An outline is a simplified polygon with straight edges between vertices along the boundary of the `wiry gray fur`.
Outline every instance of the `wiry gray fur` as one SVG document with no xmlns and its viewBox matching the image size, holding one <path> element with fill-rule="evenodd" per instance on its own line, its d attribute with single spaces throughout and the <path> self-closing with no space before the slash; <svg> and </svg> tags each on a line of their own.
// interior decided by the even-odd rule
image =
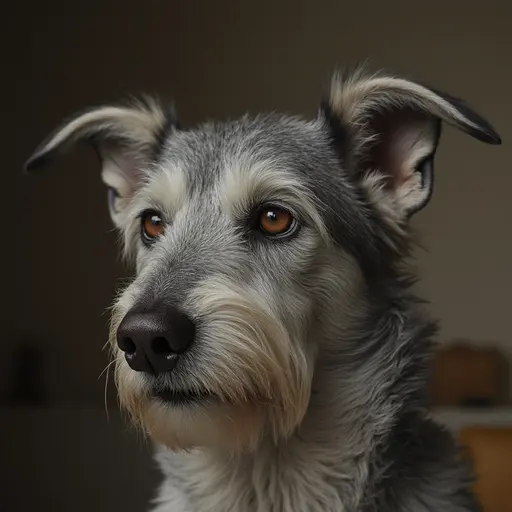
<svg viewBox="0 0 512 512">
<path fill-rule="evenodd" d="M 185 130 L 177 128 L 172 110 L 167 113 L 152 101 L 142 106 L 96 109 L 64 126 L 45 143 L 28 164 L 33 167 L 72 140 L 92 138 L 102 156 L 104 180 L 111 189 L 111 214 L 123 237 L 126 253 L 136 261 L 136 277 L 115 302 L 111 336 L 121 403 L 158 445 L 157 457 L 165 477 L 153 510 L 160 512 L 369 512 L 476 511 L 480 509 L 470 491 L 471 473 L 448 432 L 428 419 L 425 396 L 431 341 L 435 328 L 410 290 L 411 279 L 404 267 L 411 243 L 407 218 L 428 201 L 432 187 L 433 158 L 440 133 L 440 119 L 451 123 L 485 142 L 500 143 L 497 135 L 485 121 L 459 101 L 404 79 L 359 73 L 335 79 L 316 120 L 309 121 L 277 115 L 265 115 Z M 115 342 L 116 329 L 130 308 L 163 304 L 177 305 L 201 325 L 192 348 L 181 356 L 174 371 L 156 377 L 131 371 Z M 256 231 L 252 219 L 257 206 L 270 200 L 286 208 L 300 221 L 300 231 L 288 240 L 270 241 Z M 170 406 L 151 396 L 151 389 L 206 390 L 215 397 L 205 403 Z M 166 223 L 165 232 L 150 249 L 141 243 L 139 214 L 149 207 L 159 211 Z"/>
</svg>

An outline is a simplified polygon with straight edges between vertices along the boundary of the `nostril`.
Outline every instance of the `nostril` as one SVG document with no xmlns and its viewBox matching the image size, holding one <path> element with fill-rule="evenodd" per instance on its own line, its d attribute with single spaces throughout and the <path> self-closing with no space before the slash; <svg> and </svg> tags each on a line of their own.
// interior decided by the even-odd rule
<svg viewBox="0 0 512 512">
<path fill-rule="evenodd" d="M 129 337 L 122 337 L 119 343 L 119 346 L 121 350 L 128 354 L 134 354 L 136 351 L 136 346 L 133 340 Z"/>
<path fill-rule="evenodd" d="M 153 339 L 152 344 L 152 349 L 153 353 L 161 355 L 168 355 L 173 353 L 174 352 L 171 348 L 167 340 L 163 337 L 157 337 Z"/>
</svg>

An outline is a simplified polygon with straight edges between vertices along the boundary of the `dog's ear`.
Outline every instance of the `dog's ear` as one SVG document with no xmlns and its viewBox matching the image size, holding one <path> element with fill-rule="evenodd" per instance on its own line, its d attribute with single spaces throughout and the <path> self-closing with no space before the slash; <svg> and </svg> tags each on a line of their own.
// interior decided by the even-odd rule
<svg viewBox="0 0 512 512">
<path fill-rule="evenodd" d="M 334 74 L 328 96 L 322 103 L 320 115 L 325 119 L 337 148 L 349 169 L 355 173 L 355 177 L 369 187 L 379 201 L 387 201 L 385 208 L 400 219 L 406 218 L 426 205 L 431 195 L 433 184 L 433 162 L 441 131 L 441 121 L 445 121 L 481 141 L 492 144 L 501 144 L 500 138 L 489 123 L 459 99 L 405 79 L 382 75 L 369 75 L 360 70 L 347 76 Z"/>
<path fill-rule="evenodd" d="M 75 116 L 55 131 L 35 152 L 25 165 L 25 171 L 33 171 L 45 165 L 58 154 L 66 151 L 79 141 L 89 142 L 97 151 L 102 165 L 102 178 L 108 189 L 109 212 L 116 227 L 123 227 L 123 211 L 142 180 L 144 172 L 154 159 L 168 132 L 178 126 L 173 108 L 165 108 L 153 98 L 146 98 L 134 102 L 129 106 L 107 106 L 96 108 Z"/>
</svg>

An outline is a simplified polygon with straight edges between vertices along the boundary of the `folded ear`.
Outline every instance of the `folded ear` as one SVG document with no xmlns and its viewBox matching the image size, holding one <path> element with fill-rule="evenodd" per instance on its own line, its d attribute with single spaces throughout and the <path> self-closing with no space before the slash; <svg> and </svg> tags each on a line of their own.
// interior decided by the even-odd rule
<svg viewBox="0 0 512 512">
<path fill-rule="evenodd" d="M 173 108 L 165 109 L 154 99 L 146 98 L 127 107 L 107 106 L 96 108 L 76 116 L 55 131 L 35 152 L 25 165 L 26 171 L 33 171 L 43 166 L 59 154 L 69 150 L 76 142 L 83 141 L 91 143 L 96 149 L 102 164 L 102 178 L 108 189 L 109 210 L 114 223 L 118 228 L 123 226 L 123 212 L 133 194 L 141 183 L 145 171 L 154 159 L 167 133 L 178 125 Z"/>
<path fill-rule="evenodd" d="M 387 203 L 382 206 L 398 220 L 409 216 L 426 205 L 431 195 L 433 184 L 433 162 L 441 131 L 441 121 L 445 121 L 481 141 L 491 144 L 501 144 L 500 138 L 490 124 L 462 101 L 409 80 L 382 75 L 368 75 L 360 70 L 348 76 L 337 74 L 333 77 L 328 97 L 322 104 L 321 114 L 326 120 L 336 145 L 348 167 L 369 190 L 377 201 Z"/>
</svg>

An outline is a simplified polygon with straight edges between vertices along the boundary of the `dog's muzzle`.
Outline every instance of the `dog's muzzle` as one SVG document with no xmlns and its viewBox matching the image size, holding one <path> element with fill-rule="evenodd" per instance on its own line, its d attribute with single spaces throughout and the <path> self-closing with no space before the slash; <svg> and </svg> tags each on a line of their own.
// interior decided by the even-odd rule
<svg viewBox="0 0 512 512">
<path fill-rule="evenodd" d="M 120 349 L 124 352 L 127 363 L 135 371 L 149 373 L 155 375 L 171 371 L 175 366 L 180 355 L 190 347 L 194 339 L 196 330 L 194 321 L 175 307 L 164 306 L 143 310 L 130 310 L 123 319 L 117 331 L 117 342 Z"/>
</svg>

